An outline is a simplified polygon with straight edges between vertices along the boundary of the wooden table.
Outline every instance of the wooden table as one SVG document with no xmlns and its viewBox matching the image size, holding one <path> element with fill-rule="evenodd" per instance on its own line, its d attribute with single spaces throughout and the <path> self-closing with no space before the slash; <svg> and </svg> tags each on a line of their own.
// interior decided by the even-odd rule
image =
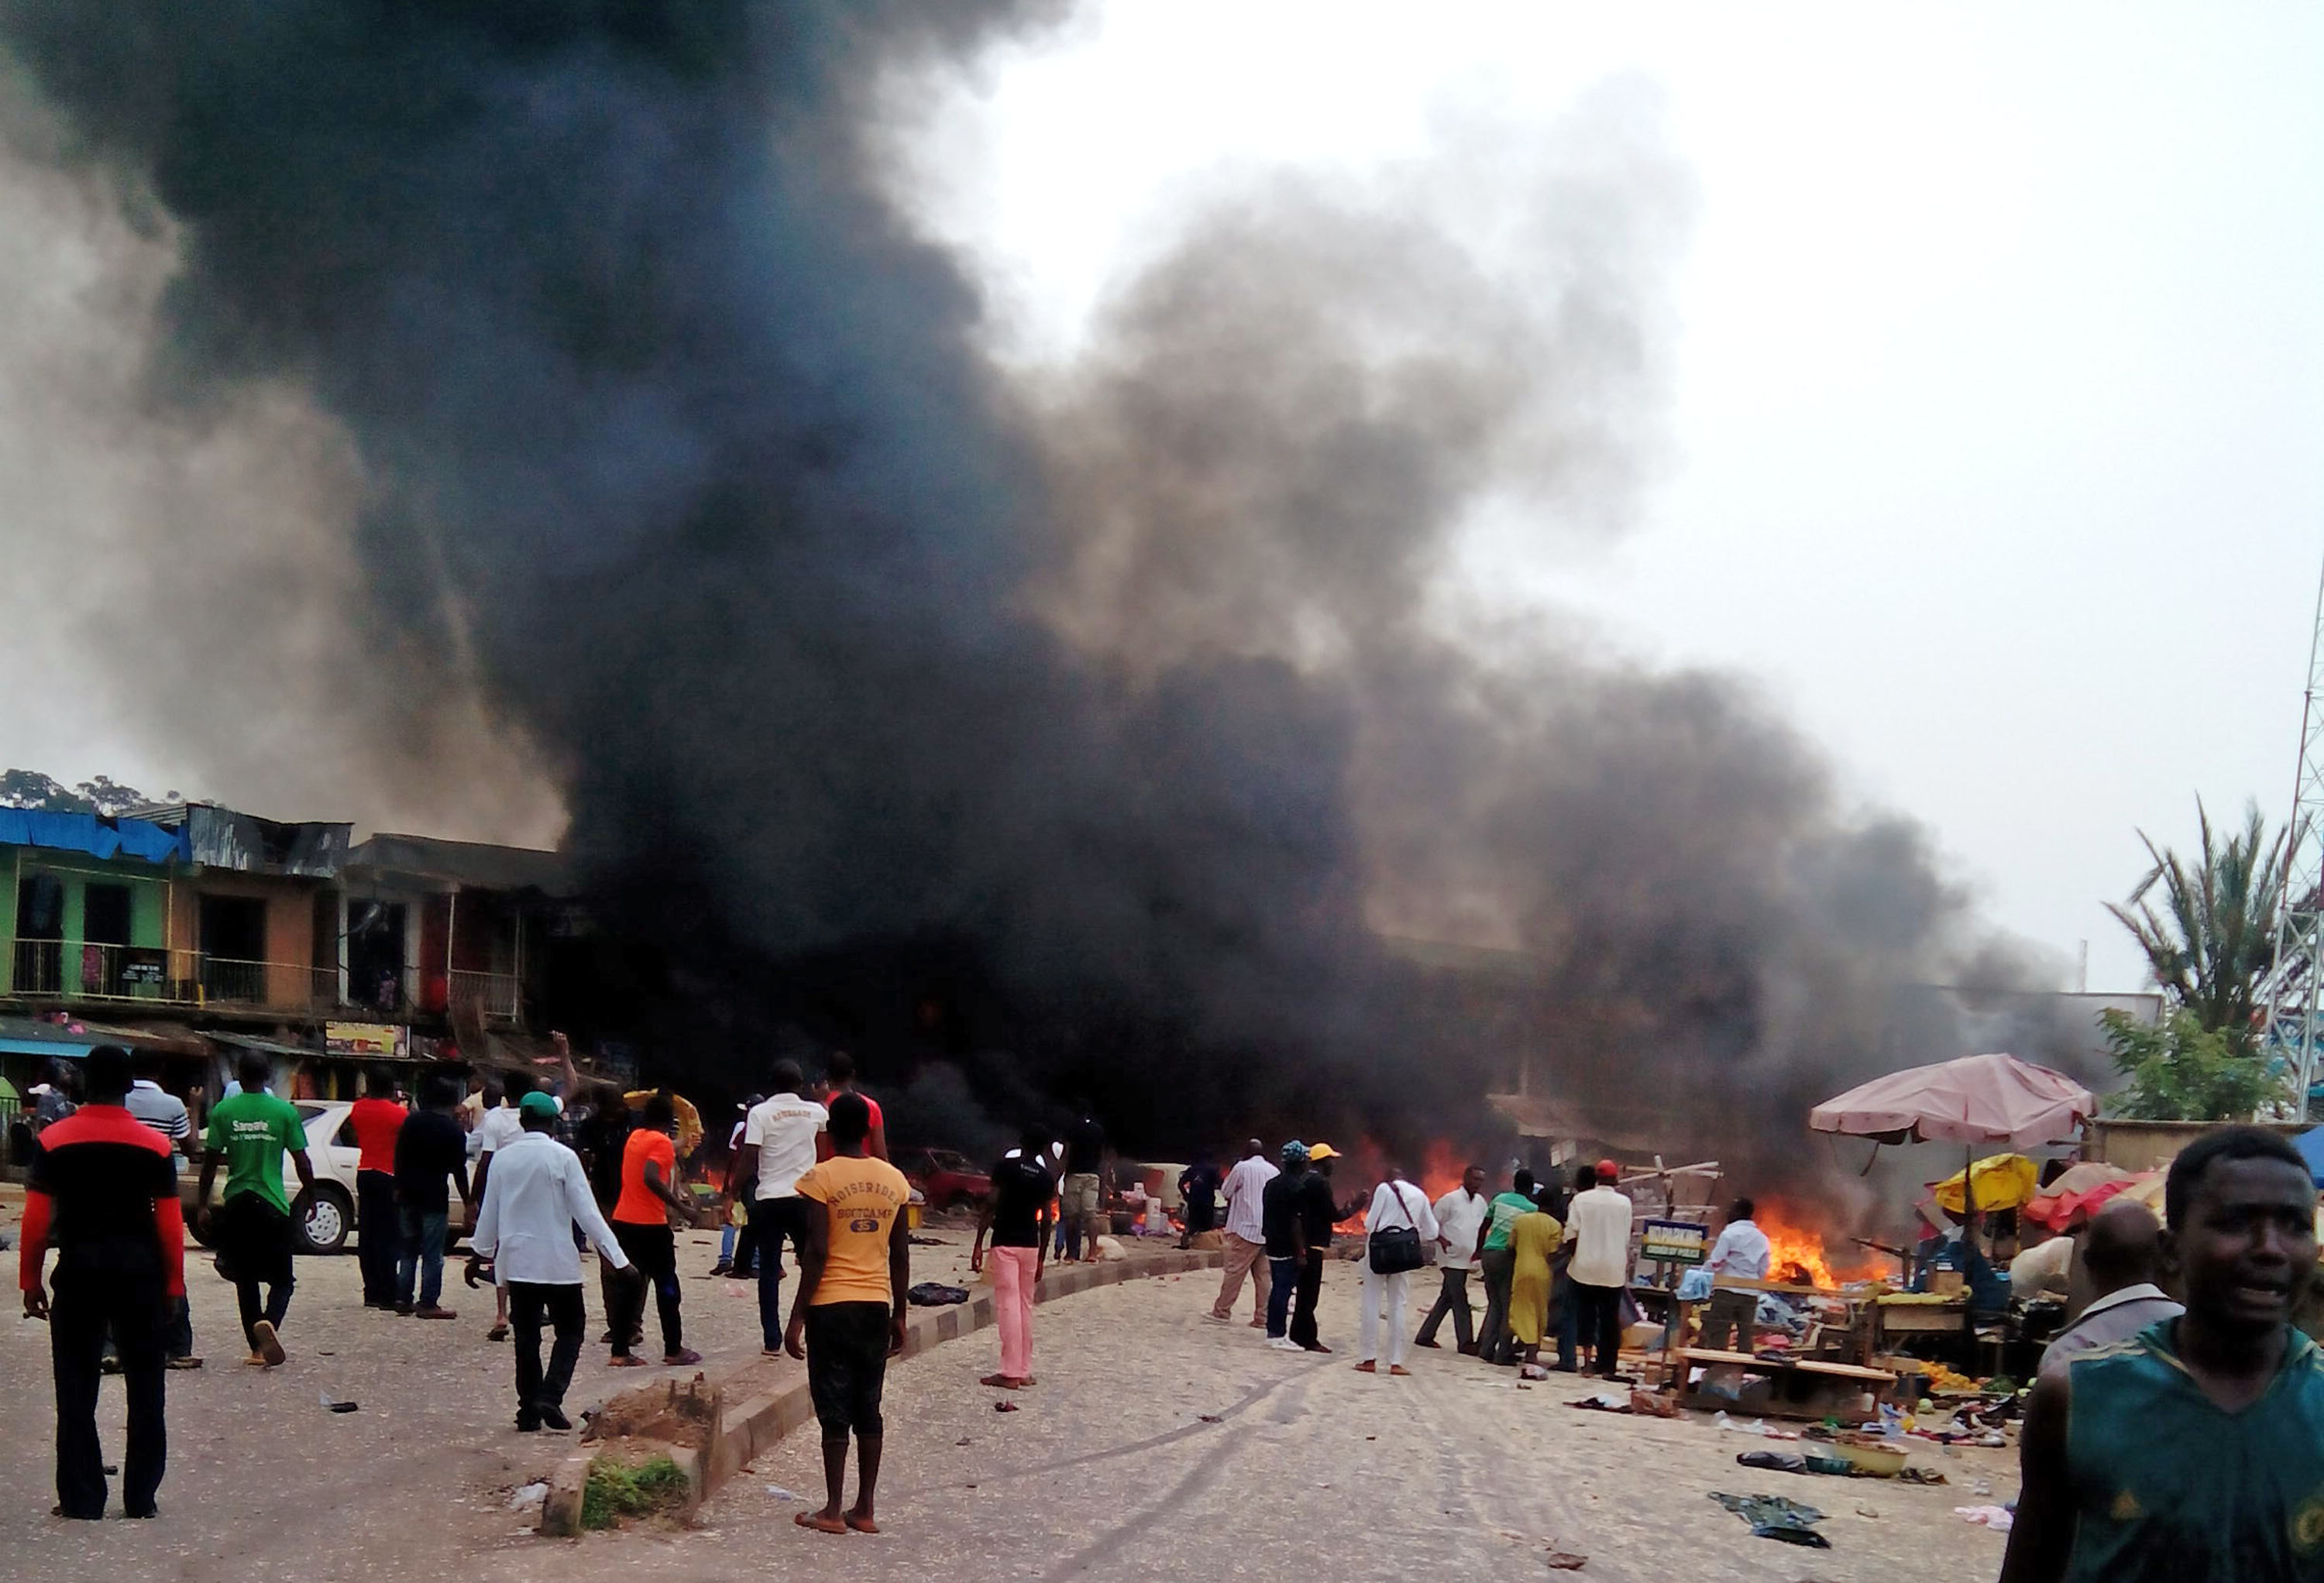
<svg viewBox="0 0 2324 1583">
<path fill-rule="evenodd" d="M 1766 1401 L 1735 1400 L 1696 1387 L 1683 1391 L 1681 1405 L 1702 1411 L 1728 1409 L 1797 1419 L 1820 1419 L 1838 1411 L 1849 1416 L 1855 1398 L 1868 1392 L 1877 1398 L 1892 1389 L 1897 1376 L 1890 1372 L 1846 1363 L 1811 1359 L 1775 1362 L 1749 1354 L 1690 1347 L 1676 1353 L 1685 1365 L 1713 1368 L 1727 1367 L 1766 1377 L 1771 1387 Z"/>
</svg>

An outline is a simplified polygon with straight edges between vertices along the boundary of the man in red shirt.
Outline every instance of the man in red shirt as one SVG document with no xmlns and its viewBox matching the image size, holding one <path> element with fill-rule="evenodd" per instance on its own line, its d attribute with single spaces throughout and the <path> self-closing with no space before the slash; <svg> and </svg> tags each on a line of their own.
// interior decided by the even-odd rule
<svg viewBox="0 0 2324 1583">
<path fill-rule="evenodd" d="M 365 1097 L 355 1101 L 347 1120 L 360 1150 L 357 1178 L 357 1238 L 364 1307 L 392 1311 L 395 1307 L 400 1234 L 394 1170 L 396 1139 L 409 1112 L 394 1097 L 397 1081 L 387 1068 L 374 1066 L 365 1073 Z"/>
<path fill-rule="evenodd" d="M 646 1100 L 639 1123 L 624 1144 L 621 1192 L 611 1217 L 611 1226 L 622 1248 L 654 1291 L 665 1349 L 663 1364 L 680 1367 L 700 1362 L 700 1355 L 684 1347 L 671 1210 L 690 1216 L 690 1208 L 676 1188 L 675 1109 L 668 1091 L 658 1091 Z M 613 1349 L 611 1367 L 644 1367 L 645 1359 L 632 1356 L 631 1338 L 641 1330 L 645 1283 L 630 1283 L 616 1293 L 623 1297 L 621 1312 L 608 1314 Z"/>
<path fill-rule="evenodd" d="M 165 1328 L 173 1299 L 183 1296 L 183 1225 L 168 1142 L 125 1109 L 132 1077 L 129 1053 L 110 1045 L 95 1047 L 85 1060 L 88 1101 L 77 1113 L 47 1127 L 29 1180 L 19 1267 L 23 1314 L 50 1321 L 57 1422 L 57 1514 L 96 1521 L 103 1516 L 108 1490 L 95 1420 L 105 1337 L 113 1334 L 127 1392 L 127 1429 L 122 1491 L 129 1517 L 152 1517 L 165 1464 Z M 42 1288 L 43 1262 L 50 1248 L 57 1250 L 53 1303 Z"/>
</svg>

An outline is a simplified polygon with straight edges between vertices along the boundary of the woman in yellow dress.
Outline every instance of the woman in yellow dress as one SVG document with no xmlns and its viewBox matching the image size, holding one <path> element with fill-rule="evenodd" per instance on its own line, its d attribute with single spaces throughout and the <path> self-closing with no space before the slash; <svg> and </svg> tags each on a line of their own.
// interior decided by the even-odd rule
<svg viewBox="0 0 2324 1583">
<path fill-rule="evenodd" d="M 1547 1211 L 1545 1192 L 1536 1195 L 1536 1209 L 1512 1222 L 1511 1239 L 1515 1256 L 1508 1317 L 1510 1331 L 1521 1348 L 1522 1362 L 1536 1362 L 1539 1347 L 1550 1332 L 1550 1305 L 1553 1284 L 1552 1258 L 1563 1242 L 1563 1225 Z"/>
</svg>

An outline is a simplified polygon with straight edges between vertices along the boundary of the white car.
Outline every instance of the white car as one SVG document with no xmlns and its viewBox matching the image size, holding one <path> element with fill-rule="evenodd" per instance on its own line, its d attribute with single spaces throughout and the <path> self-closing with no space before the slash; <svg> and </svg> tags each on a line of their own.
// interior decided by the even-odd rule
<svg viewBox="0 0 2324 1583">
<path fill-rule="evenodd" d="M 346 1126 L 353 1101 L 293 1101 L 308 1138 L 308 1157 L 315 1177 L 312 1190 L 302 1189 L 287 1150 L 281 1164 L 283 1185 L 291 1195 L 297 1252 L 331 1255 L 342 1251 L 355 1228 L 359 1150 Z M 198 1191 L 199 1165 L 197 1162 L 180 1175 L 180 1197 L 190 1221 Z"/>
</svg>

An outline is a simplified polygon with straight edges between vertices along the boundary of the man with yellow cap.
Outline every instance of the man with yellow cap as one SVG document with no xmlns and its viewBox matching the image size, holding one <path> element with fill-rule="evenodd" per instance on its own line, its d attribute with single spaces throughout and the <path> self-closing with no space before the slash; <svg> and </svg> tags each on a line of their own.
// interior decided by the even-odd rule
<svg viewBox="0 0 2324 1583">
<path fill-rule="evenodd" d="M 1319 1340 L 1316 1316 L 1324 1260 L 1330 1250 L 1334 1225 L 1363 1206 L 1360 1193 L 1343 1206 L 1334 1199 L 1331 1184 L 1333 1164 L 1340 1155 L 1328 1143 L 1316 1143 L 1307 1150 L 1308 1170 L 1296 1190 L 1299 1254 L 1294 1307 L 1288 1331 L 1289 1339 L 1305 1351 L 1326 1354 L 1332 1350 Z"/>
</svg>

